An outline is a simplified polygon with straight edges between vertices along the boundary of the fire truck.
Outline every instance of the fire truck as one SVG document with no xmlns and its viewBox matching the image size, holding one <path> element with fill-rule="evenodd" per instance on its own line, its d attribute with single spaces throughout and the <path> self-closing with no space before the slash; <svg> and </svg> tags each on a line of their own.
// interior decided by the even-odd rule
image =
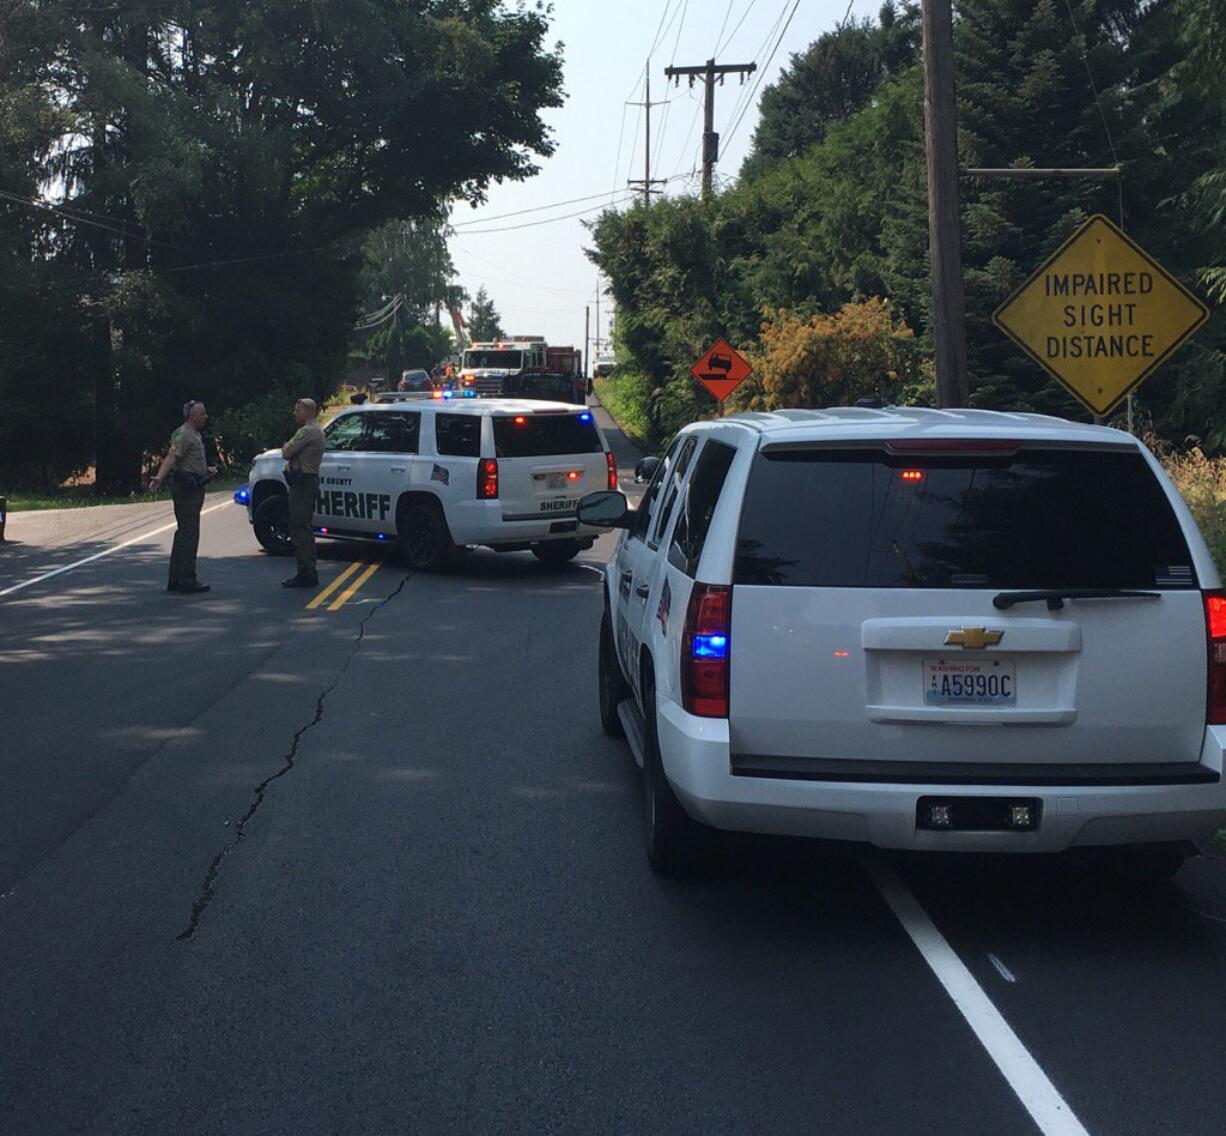
<svg viewBox="0 0 1226 1136">
<path fill-rule="evenodd" d="M 506 380 L 528 370 L 544 370 L 546 366 L 546 344 L 544 336 L 514 336 L 501 341 L 470 344 L 463 353 L 460 375 L 460 384 L 463 391 L 472 391 L 479 397 L 497 397 L 503 394 Z"/>
</svg>

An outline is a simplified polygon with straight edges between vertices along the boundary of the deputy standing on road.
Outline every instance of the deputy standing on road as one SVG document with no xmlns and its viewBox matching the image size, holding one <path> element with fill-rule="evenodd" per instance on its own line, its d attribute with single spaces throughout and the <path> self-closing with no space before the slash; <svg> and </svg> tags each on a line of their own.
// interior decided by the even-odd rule
<svg viewBox="0 0 1226 1136">
<path fill-rule="evenodd" d="M 311 525 L 319 486 L 319 474 L 324 448 L 324 434 L 317 421 L 318 407 L 312 399 L 300 399 L 294 406 L 293 414 L 299 429 L 282 448 L 282 455 L 288 462 L 284 473 L 289 493 L 289 531 L 297 561 L 297 575 L 282 582 L 283 586 L 294 588 L 314 587 L 318 584 L 315 543 Z"/>
<path fill-rule="evenodd" d="M 199 540 L 200 516 L 207 481 L 217 473 L 217 466 L 208 466 L 202 433 L 209 419 L 203 402 L 191 400 L 183 406 L 184 424 L 172 433 L 169 451 L 148 486 L 149 491 L 158 492 L 164 480 L 169 480 L 177 526 L 173 541 L 167 590 L 172 593 L 193 594 L 208 592 L 210 587 L 198 582 L 196 564 Z"/>
</svg>

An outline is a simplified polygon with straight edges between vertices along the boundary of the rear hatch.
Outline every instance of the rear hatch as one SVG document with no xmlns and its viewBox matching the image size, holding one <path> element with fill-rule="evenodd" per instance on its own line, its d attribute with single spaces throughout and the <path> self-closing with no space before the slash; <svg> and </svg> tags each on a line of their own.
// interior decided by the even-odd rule
<svg viewBox="0 0 1226 1136">
<path fill-rule="evenodd" d="M 608 466 L 604 446 L 590 410 L 528 409 L 518 412 L 492 415 L 495 452 L 499 468 L 499 493 L 504 521 L 549 518 L 573 522 L 577 503 L 584 494 L 608 487 Z"/>
<path fill-rule="evenodd" d="M 734 755 L 814 759 L 815 771 L 852 762 L 898 762 L 1053 765 L 1194 762 L 1201 756 L 1206 704 L 1205 614 L 1187 542 L 1165 493 L 1143 455 L 1133 447 L 961 440 L 934 446 L 926 440 L 917 450 L 900 443 L 856 443 L 854 448 L 765 446 L 755 458 L 739 527 L 732 613 L 731 727 Z M 1008 593 L 1047 589 L 1122 589 L 1157 593 L 1154 598 L 1022 599 Z"/>
</svg>

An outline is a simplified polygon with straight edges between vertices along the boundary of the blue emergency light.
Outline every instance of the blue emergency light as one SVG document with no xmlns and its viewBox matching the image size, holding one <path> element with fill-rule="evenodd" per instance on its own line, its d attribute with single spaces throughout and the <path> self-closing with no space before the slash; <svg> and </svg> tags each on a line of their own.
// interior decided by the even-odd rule
<svg viewBox="0 0 1226 1136">
<path fill-rule="evenodd" d="M 234 493 L 234 501 L 242 505 L 249 504 L 251 497 L 249 487 L 245 485 L 239 487 Z"/>
<path fill-rule="evenodd" d="M 692 642 L 692 654 L 694 658 L 707 659 L 722 659 L 727 657 L 728 649 L 728 637 L 724 635 L 694 635 Z"/>
<path fill-rule="evenodd" d="M 584 412 L 578 416 L 580 422 L 588 423 L 592 421 L 592 414 L 588 412 Z"/>
</svg>

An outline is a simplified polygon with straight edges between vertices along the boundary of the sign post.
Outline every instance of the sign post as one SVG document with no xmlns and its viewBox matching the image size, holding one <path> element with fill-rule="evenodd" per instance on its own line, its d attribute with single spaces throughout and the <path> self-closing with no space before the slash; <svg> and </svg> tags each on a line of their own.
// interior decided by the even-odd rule
<svg viewBox="0 0 1226 1136">
<path fill-rule="evenodd" d="M 1089 219 L 994 312 L 992 322 L 1097 417 L 1105 417 L 1134 391 L 1209 317 L 1208 307 L 1106 217 L 1097 214 Z"/>
<path fill-rule="evenodd" d="M 725 399 L 744 381 L 752 374 L 752 367 L 742 356 L 723 339 L 719 339 L 691 368 L 691 373 L 695 380 L 717 400 L 722 417 Z"/>
</svg>

